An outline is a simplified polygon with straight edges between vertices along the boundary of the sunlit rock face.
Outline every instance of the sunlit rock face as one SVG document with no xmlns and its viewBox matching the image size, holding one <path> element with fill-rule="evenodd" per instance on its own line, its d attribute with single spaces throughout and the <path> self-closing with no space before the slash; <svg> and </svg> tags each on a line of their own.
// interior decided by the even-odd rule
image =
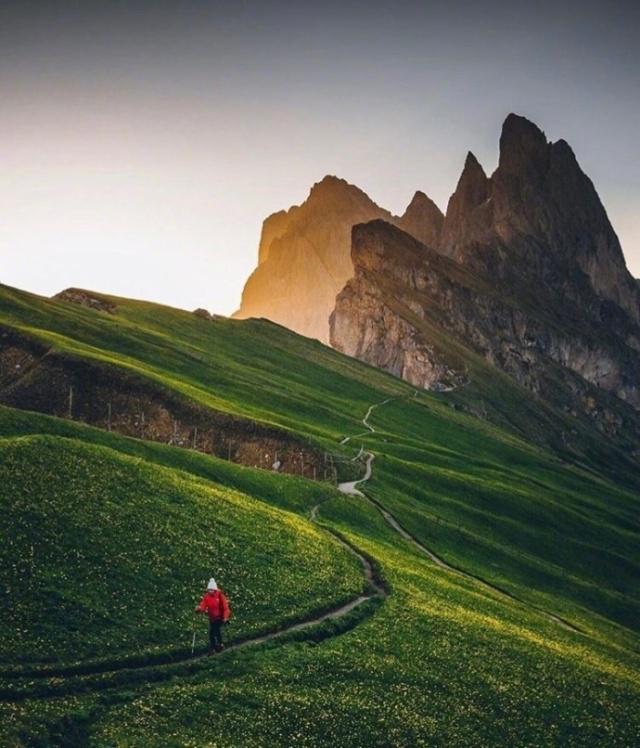
<svg viewBox="0 0 640 748">
<path fill-rule="evenodd" d="M 312 188 L 306 201 L 301 205 L 273 214 L 264 221 L 259 250 L 259 264 L 245 285 L 240 308 L 234 317 L 266 317 L 302 334 L 329 342 L 329 317 L 335 305 L 336 296 L 354 272 L 351 257 L 351 230 L 353 225 L 379 218 L 404 227 L 423 238 L 438 237 L 444 217 L 437 207 L 422 193 L 417 192 L 403 217 L 396 217 L 377 205 L 361 189 L 333 176 L 327 176 Z"/>
</svg>

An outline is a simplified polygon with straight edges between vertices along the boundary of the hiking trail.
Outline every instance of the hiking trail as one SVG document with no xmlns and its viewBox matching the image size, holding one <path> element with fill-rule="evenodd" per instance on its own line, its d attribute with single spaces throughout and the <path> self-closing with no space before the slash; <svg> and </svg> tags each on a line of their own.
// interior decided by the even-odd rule
<svg viewBox="0 0 640 748">
<path fill-rule="evenodd" d="M 18 701 L 30 698 L 45 698 L 73 693 L 131 686 L 132 675 L 138 674 L 138 679 L 145 682 L 165 680 L 180 674 L 175 669 L 181 665 L 189 672 L 206 656 L 201 653 L 194 655 L 184 650 L 175 652 L 166 652 L 154 657 L 131 656 L 108 662 L 81 662 L 65 666 L 35 668 L 0 672 L 0 678 L 7 679 L 27 680 L 26 688 L 17 690 L 0 686 L 0 701 Z M 389 593 L 384 583 L 376 576 L 371 561 L 337 532 L 319 522 L 320 502 L 310 509 L 309 518 L 344 548 L 358 559 L 361 565 L 366 586 L 362 593 L 343 604 L 320 614 L 316 614 L 280 629 L 228 644 L 223 652 L 212 658 L 212 663 L 226 652 L 235 651 L 278 639 L 290 634 L 312 628 L 325 621 L 341 619 L 366 602 L 377 597 L 385 599 Z M 393 514 L 379 502 L 357 488 L 371 479 L 375 454 L 361 447 L 354 460 L 365 456 L 365 473 L 361 479 L 338 483 L 338 490 L 345 495 L 362 499 L 372 505 L 398 534 L 443 570 L 468 579 L 490 591 L 492 595 L 506 598 L 540 614 L 572 632 L 583 633 L 577 627 L 548 611 L 525 601 L 477 576 L 451 565 L 423 544 L 403 527 Z M 362 421 L 367 431 L 343 438 L 339 443 L 344 445 L 357 438 L 376 434 L 376 429 L 368 422 L 374 410 L 398 398 L 388 398 L 369 407 Z M 44 685 L 40 689 L 37 684 L 38 680 Z M 413 399 L 419 394 L 416 389 Z"/>
<path fill-rule="evenodd" d="M 150 673 L 154 682 L 175 676 L 175 666 L 205 659 L 207 654 L 199 652 L 194 655 L 182 651 L 178 653 L 165 652 L 157 658 L 124 657 L 117 662 L 99 662 L 77 663 L 65 666 L 37 668 L 0 672 L 2 679 L 38 679 L 47 684 L 41 689 L 12 691 L 0 685 L 0 701 L 14 701 L 29 698 L 40 698 L 93 690 L 102 690 L 123 686 L 122 677 L 114 683 L 99 679 L 99 676 L 125 675 L 135 673 Z M 293 633 L 312 628 L 325 621 L 342 619 L 365 602 L 377 597 L 385 599 L 388 595 L 387 588 L 374 571 L 371 561 L 354 546 L 330 528 L 319 524 L 317 516 L 322 502 L 313 506 L 309 513 L 309 519 L 320 527 L 345 549 L 359 560 L 366 585 L 362 593 L 343 604 L 320 614 L 314 615 L 280 629 L 226 645 L 223 653 L 216 654 L 212 661 L 230 651 L 235 651 L 277 639 Z M 65 684 L 64 678 L 76 679 Z M 167 672 L 161 673 L 163 667 Z"/>
<path fill-rule="evenodd" d="M 583 633 L 579 628 L 548 610 L 526 601 L 480 577 L 450 564 L 427 547 L 403 527 L 394 515 L 385 508 L 381 503 L 362 492 L 357 486 L 369 481 L 373 472 L 374 453 L 370 451 L 365 451 L 361 448 L 359 456 L 366 454 L 364 476 L 357 480 L 338 484 L 338 489 L 345 495 L 360 497 L 375 507 L 389 525 L 403 538 L 410 543 L 420 552 L 425 555 L 440 568 L 473 581 L 487 589 L 494 595 L 506 598 L 540 614 L 566 629 L 576 633 Z M 367 435 L 376 434 L 376 429 L 368 422 L 374 410 L 398 398 L 389 398 L 379 403 L 371 405 L 362 421 L 367 430 L 353 436 L 345 437 L 339 444 L 346 444 L 352 439 Z M 416 398 L 419 392 L 415 389 L 412 399 Z"/>
</svg>

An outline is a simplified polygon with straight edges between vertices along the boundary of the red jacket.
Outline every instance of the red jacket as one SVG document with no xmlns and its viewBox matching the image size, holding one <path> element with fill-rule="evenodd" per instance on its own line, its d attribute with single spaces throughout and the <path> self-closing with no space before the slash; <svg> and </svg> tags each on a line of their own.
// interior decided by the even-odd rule
<svg viewBox="0 0 640 748">
<path fill-rule="evenodd" d="M 204 595 L 197 608 L 199 612 L 206 613 L 211 621 L 216 621 L 220 620 L 225 622 L 229 620 L 231 613 L 227 598 L 221 590 L 207 591 Z"/>
</svg>

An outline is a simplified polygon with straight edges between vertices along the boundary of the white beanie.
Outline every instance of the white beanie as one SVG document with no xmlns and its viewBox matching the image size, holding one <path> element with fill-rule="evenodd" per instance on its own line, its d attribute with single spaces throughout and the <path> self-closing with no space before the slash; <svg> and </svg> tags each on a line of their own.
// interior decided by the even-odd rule
<svg viewBox="0 0 640 748">
<path fill-rule="evenodd" d="M 209 581 L 207 586 L 207 590 L 212 591 L 214 591 L 218 589 L 217 583 L 216 582 L 214 578 L 212 576 Z"/>
</svg>

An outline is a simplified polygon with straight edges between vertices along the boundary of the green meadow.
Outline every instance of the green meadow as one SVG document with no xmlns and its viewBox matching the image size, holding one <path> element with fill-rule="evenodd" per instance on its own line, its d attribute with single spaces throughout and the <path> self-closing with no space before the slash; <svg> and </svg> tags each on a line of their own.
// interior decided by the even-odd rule
<svg viewBox="0 0 640 748">
<path fill-rule="evenodd" d="M 466 394 L 417 394 L 404 383 L 265 321 L 202 320 L 186 312 L 117 298 L 114 316 L 4 288 L 0 292 L 0 325 L 21 330 L 62 352 L 127 368 L 205 406 L 281 426 L 349 460 L 363 447 L 375 454 L 373 476 L 363 489 L 375 502 L 339 494 L 332 485 L 251 469 L 188 450 L 124 437 L 65 420 L 0 407 L 0 503 L 3 641 L 0 650 L 0 716 L 6 745 L 193 746 L 635 745 L 640 730 L 640 527 L 633 479 L 551 450 L 540 438 L 527 439 L 522 426 L 537 403 L 513 384 L 505 401 L 514 409 L 514 428 L 477 419 L 460 406 Z M 213 658 L 189 659 L 194 605 L 209 574 L 217 577 L 231 598 L 235 618 L 226 632 L 230 641 L 241 641 L 315 616 L 361 594 L 366 585 L 360 561 L 335 539 L 337 535 L 372 561 L 389 594 L 364 604 L 344 618 Z M 404 530 L 450 565 L 477 579 L 440 567 L 386 523 L 377 506 L 391 513 Z M 368 406 L 393 398 L 368 419 L 376 431 L 339 446 L 343 436 L 361 433 Z M 550 444 L 554 413 L 536 421 Z M 204 645 L 205 625 L 199 621 L 198 640 Z M 308 514 L 319 504 L 317 523 Z"/>
<path fill-rule="evenodd" d="M 0 479 L 2 543 L 0 558 L 4 588 L 12 605 L 3 607 L 1 661 L 38 662 L 94 659 L 118 654 L 181 647 L 191 642 L 193 610 L 210 575 L 215 575 L 234 604 L 233 638 L 268 631 L 348 598 L 362 589 L 361 571 L 350 555 L 313 525 L 264 502 L 178 470 L 172 470 L 79 441 L 40 435 L 3 440 Z"/>
</svg>

